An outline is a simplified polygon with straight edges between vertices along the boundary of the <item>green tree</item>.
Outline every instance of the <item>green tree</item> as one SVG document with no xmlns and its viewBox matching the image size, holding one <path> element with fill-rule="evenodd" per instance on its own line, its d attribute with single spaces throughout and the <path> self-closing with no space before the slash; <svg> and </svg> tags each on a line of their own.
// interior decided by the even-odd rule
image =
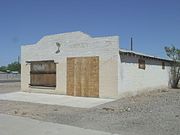
<svg viewBox="0 0 180 135">
<path fill-rule="evenodd" d="M 18 71 L 20 74 L 21 68 L 21 67 L 20 63 L 16 62 L 12 62 L 14 63 L 8 64 L 7 69 L 7 70 L 14 71 Z"/>
<path fill-rule="evenodd" d="M 6 72 L 7 68 L 6 66 L 1 66 L 0 69 L 0 71 L 5 72 Z"/>
<path fill-rule="evenodd" d="M 180 49 L 179 49 L 172 45 L 171 47 L 165 47 L 165 50 L 167 55 L 173 62 L 171 63 L 170 78 L 170 84 L 172 88 L 177 88 L 178 86 L 178 85 L 180 78 Z"/>
</svg>

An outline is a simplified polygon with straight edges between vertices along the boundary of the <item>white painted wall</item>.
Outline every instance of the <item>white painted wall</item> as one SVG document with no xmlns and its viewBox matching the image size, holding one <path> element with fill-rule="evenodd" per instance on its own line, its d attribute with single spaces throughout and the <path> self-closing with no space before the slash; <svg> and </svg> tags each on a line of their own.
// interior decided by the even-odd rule
<svg viewBox="0 0 180 135">
<path fill-rule="evenodd" d="M 88 35 L 81 32 L 71 32 L 69 33 L 59 34 L 50 36 L 46 36 L 40 40 L 40 41 L 33 45 L 22 46 L 21 51 L 22 74 L 21 75 L 22 80 L 21 85 L 21 89 L 24 91 L 29 91 L 40 92 L 51 93 L 66 94 L 66 87 L 67 61 L 67 57 L 76 57 L 95 56 L 99 56 L 99 93 L 100 97 L 117 97 L 118 93 L 118 73 L 117 75 L 118 69 L 119 49 L 119 40 L 118 36 L 102 37 L 93 38 Z M 41 61 L 43 60 L 54 60 L 57 64 L 57 76 L 56 74 L 57 85 L 55 90 L 34 89 L 29 87 L 30 81 L 30 66 L 25 61 Z M 56 54 L 57 49 L 56 42 L 58 42 L 62 45 L 60 49 L 60 53 Z"/>
<path fill-rule="evenodd" d="M 169 71 L 170 68 L 167 63 L 164 64 L 166 65 L 164 71 L 162 68 L 162 61 L 154 59 L 149 59 L 145 58 L 146 67 L 144 71 L 144 69 L 139 69 L 138 66 L 138 59 L 140 58 L 133 56 L 127 56 L 121 55 L 120 58 L 121 62 L 119 68 L 119 96 L 134 95 L 135 95 L 140 92 L 145 91 L 149 91 L 154 89 L 155 88 L 161 88 L 168 87 L 169 77 Z"/>
</svg>

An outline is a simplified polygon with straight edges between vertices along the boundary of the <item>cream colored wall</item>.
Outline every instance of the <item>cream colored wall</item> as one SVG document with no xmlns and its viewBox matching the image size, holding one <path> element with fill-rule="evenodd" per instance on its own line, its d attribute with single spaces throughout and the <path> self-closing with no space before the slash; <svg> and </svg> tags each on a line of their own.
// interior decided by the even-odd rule
<svg viewBox="0 0 180 135">
<path fill-rule="evenodd" d="M 118 57 L 120 57 L 115 55 L 110 58 L 108 59 L 103 59 L 103 57 L 101 57 L 100 62 L 100 87 L 99 85 L 100 89 L 100 97 L 114 98 L 118 97 Z"/>
<path fill-rule="evenodd" d="M 67 69 L 66 67 L 67 63 L 66 58 L 62 58 L 57 64 L 57 70 L 56 74 L 57 78 L 56 77 L 57 82 L 56 80 L 57 85 L 56 88 L 57 93 L 62 94 L 64 94 L 65 96 L 66 92 L 66 78 L 67 80 L 66 73 L 67 75 L 66 71 L 67 72 L 66 68 Z"/>
<path fill-rule="evenodd" d="M 66 94 L 67 70 L 67 57 L 72 57 L 99 56 L 100 61 L 99 64 L 99 93 L 100 97 L 105 97 L 112 98 L 118 96 L 118 70 L 119 48 L 119 40 L 117 36 L 107 37 L 103 37 L 93 38 L 81 32 L 74 32 L 70 33 L 60 34 L 44 37 L 36 44 L 32 45 L 22 46 L 21 50 L 22 54 L 21 53 L 22 60 L 21 65 L 22 63 L 22 76 L 21 89 L 24 91 L 40 92 L 47 93 Z M 54 60 L 57 64 L 56 63 L 57 68 L 56 73 L 56 85 L 57 85 L 55 90 L 40 89 L 34 88 L 29 87 L 30 79 L 30 66 L 25 61 L 41 61 L 43 60 Z M 62 51 L 58 54 L 54 53 L 57 51 L 56 41 L 62 44 L 60 51 Z"/>
<path fill-rule="evenodd" d="M 26 91 L 27 91 L 28 87 L 29 89 L 30 79 L 30 65 L 25 63 L 22 63 L 21 66 L 21 72 L 22 70 L 21 75 L 21 90 Z"/>
<path fill-rule="evenodd" d="M 135 95 L 139 93 L 148 91 L 160 88 L 166 88 L 168 87 L 169 77 L 169 72 L 170 68 L 168 64 L 169 63 L 165 63 L 166 66 L 164 70 L 162 68 L 162 61 L 153 59 L 147 59 L 145 58 L 146 67 L 145 70 L 141 69 L 138 68 L 138 61 L 139 57 L 129 56 L 120 56 L 121 59 L 119 75 L 119 96 Z"/>
</svg>

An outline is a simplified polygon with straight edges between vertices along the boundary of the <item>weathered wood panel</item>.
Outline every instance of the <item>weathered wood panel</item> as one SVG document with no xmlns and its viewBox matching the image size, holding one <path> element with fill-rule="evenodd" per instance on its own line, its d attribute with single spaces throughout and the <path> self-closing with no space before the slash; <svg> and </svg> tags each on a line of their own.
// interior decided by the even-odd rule
<svg viewBox="0 0 180 135">
<path fill-rule="evenodd" d="M 56 64 L 53 62 L 46 62 L 40 61 L 38 62 L 33 62 L 31 63 L 30 80 L 30 85 L 33 86 L 38 86 L 51 87 L 55 87 L 56 85 Z"/>
<path fill-rule="evenodd" d="M 99 57 L 74 57 L 72 58 L 67 58 L 67 95 L 76 96 L 95 97 L 99 97 Z"/>
<path fill-rule="evenodd" d="M 68 58 L 67 63 L 67 95 L 74 95 L 74 64 L 75 58 Z"/>
<path fill-rule="evenodd" d="M 53 62 L 45 62 L 41 61 L 39 62 L 32 62 L 31 65 L 31 72 L 34 73 L 42 73 L 40 72 L 45 73 L 55 73 L 56 71 L 56 64 Z"/>
<path fill-rule="evenodd" d="M 56 85 L 56 74 L 31 74 L 31 85 L 34 86 L 38 86 L 51 87 L 55 87 Z"/>
</svg>

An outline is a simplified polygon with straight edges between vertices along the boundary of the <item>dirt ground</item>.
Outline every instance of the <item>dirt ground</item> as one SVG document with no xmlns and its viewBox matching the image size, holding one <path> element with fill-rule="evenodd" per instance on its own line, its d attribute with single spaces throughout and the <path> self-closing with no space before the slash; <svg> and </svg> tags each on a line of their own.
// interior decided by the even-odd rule
<svg viewBox="0 0 180 135">
<path fill-rule="evenodd" d="M 167 90 L 158 90 L 144 94 L 139 95 L 134 97 L 124 98 L 102 105 L 90 109 L 72 108 L 74 107 L 57 106 L 37 104 L 21 102 L 7 101 L 0 101 L 0 113 L 20 116 L 25 117 L 29 117 L 35 119 L 57 123 L 58 123 L 80 127 L 99 130 L 114 133 L 119 133 L 123 135 L 179 135 L 180 133 L 180 89 L 171 89 Z M 19 85 L 17 83 L 13 84 L 8 84 L 0 85 L 0 93 L 10 92 L 16 91 L 19 89 Z"/>
</svg>

